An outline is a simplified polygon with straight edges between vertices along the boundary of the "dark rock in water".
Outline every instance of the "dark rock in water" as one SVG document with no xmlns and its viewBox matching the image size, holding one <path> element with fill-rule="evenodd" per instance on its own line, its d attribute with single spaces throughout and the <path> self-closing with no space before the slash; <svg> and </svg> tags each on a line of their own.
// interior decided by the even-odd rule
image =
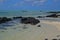
<svg viewBox="0 0 60 40">
<path fill-rule="evenodd" d="M 0 24 L 3 23 L 13 20 L 11 18 L 3 17 L 1 18 L 0 19 Z"/>
<path fill-rule="evenodd" d="M 21 23 L 28 24 L 35 25 L 39 23 L 40 21 L 39 20 L 34 18 L 35 17 L 26 17 L 21 19 Z"/>
<path fill-rule="evenodd" d="M 36 26 L 39 27 L 41 27 L 41 25 Z"/>
<path fill-rule="evenodd" d="M 58 17 L 58 15 L 54 14 L 52 14 L 47 16 L 45 17 Z"/>
<path fill-rule="evenodd" d="M 18 19 L 23 17 L 21 16 L 17 17 L 13 17 L 13 19 Z"/>
<path fill-rule="evenodd" d="M 42 16 L 38 16 L 37 18 L 44 18 Z"/>
</svg>

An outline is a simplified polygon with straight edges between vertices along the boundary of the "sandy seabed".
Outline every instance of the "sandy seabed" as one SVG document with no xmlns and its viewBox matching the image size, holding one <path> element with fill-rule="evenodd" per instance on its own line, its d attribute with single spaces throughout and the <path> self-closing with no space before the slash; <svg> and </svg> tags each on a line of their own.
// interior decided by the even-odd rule
<svg viewBox="0 0 60 40">
<path fill-rule="evenodd" d="M 0 32 L 0 40 L 45 40 L 45 38 L 48 38 L 50 40 L 54 38 L 60 38 L 56 36 L 59 35 L 60 35 L 60 22 L 55 21 L 57 22 L 54 21 L 52 22 L 53 21 L 40 20 L 40 23 L 36 25 L 32 25 L 26 24 L 28 25 L 24 24 L 19 24 L 19 25 L 9 28 L 7 28 L 9 29 L 4 32 L 1 32 L 1 29 Z M 24 29 L 23 30 L 23 26 L 24 26 L 24 25 L 28 28 Z M 37 27 L 37 25 L 41 25 L 41 27 Z"/>
</svg>

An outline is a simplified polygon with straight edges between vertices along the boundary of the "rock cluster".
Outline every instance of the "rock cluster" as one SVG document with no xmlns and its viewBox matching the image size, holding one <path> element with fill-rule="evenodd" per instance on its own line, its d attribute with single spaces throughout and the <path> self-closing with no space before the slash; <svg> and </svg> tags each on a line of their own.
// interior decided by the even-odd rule
<svg viewBox="0 0 60 40">
<path fill-rule="evenodd" d="M 3 23 L 13 20 L 10 18 L 4 17 L 0 17 L 0 24 Z"/>
<path fill-rule="evenodd" d="M 35 25 L 39 23 L 40 21 L 39 20 L 34 18 L 35 17 L 26 17 L 21 19 L 21 23 L 28 24 Z"/>
<path fill-rule="evenodd" d="M 58 15 L 54 14 L 50 14 L 52 15 L 48 15 L 45 17 L 58 17 Z"/>
<path fill-rule="evenodd" d="M 20 22 L 21 20 L 21 23 L 28 24 L 36 25 L 37 24 L 40 22 L 39 20 L 34 18 L 35 17 L 25 17 L 19 16 L 21 17 L 13 17 L 13 19 L 11 18 L 4 17 L 0 17 L 0 24 L 3 23 L 5 23 L 12 20 L 19 19 L 21 18 Z"/>
</svg>

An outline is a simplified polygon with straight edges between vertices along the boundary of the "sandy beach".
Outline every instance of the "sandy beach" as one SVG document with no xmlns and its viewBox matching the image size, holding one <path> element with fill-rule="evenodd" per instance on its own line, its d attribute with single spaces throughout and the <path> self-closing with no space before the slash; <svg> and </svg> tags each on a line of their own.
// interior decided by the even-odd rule
<svg viewBox="0 0 60 40">
<path fill-rule="evenodd" d="M 40 23 L 36 25 L 24 24 L 20 24 L 17 25 L 13 27 L 9 27 L 8 30 L 4 31 L 6 32 L 1 32 L 1 29 L 0 32 L 0 40 L 45 40 L 45 38 L 49 39 L 50 40 L 54 38 L 58 38 L 57 35 L 60 35 L 60 29 L 59 25 L 60 27 L 60 22 L 55 21 L 57 22 L 53 21 L 54 22 L 44 20 L 40 20 Z M 22 27 L 24 27 L 24 25 L 28 28 L 25 29 Z M 37 25 L 41 25 L 41 27 L 37 27 Z"/>
</svg>

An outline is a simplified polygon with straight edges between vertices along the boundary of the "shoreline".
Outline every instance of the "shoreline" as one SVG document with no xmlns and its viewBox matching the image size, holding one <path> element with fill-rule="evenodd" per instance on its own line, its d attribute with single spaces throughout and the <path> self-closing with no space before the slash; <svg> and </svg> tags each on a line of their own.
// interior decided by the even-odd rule
<svg viewBox="0 0 60 40">
<path fill-rule="evenodd" d="M 60 35 L 60 30 L 58 29 L 59 27 L 60 26 L 55 24 L 60 24 L 60 21 L 59 23 L 55 22 L 52 22 L 44 20 L 40 20 L 40 23 L 36 25 L 30 25 L 28 24 L 25 26 L 29 28 L 25 29 L 22 29 L 23 25 L 23 24 L 18 25 L 12 28 L 16 28 L 15 27 L 18 29 L 11 29 L 11 27 L 8 31 L 7 29 L 7 32 L 3 32 L 2 35 L 0 32 L 0 39 L 3 40 L 45 40 L 43 39 L 48 38 L 50 40 L 54 38 L 58 38 L 55 36 Z M 41 27 L 37 27 L 37 25 L 41 25 Z M 20 30 L 22 31 L 17 31 Z M 55 25 L 56 25 L 56 26 L 55 27 Z M 2 37 L 1 38 L 1 36 L 2 36 Z"/>
</svg>

